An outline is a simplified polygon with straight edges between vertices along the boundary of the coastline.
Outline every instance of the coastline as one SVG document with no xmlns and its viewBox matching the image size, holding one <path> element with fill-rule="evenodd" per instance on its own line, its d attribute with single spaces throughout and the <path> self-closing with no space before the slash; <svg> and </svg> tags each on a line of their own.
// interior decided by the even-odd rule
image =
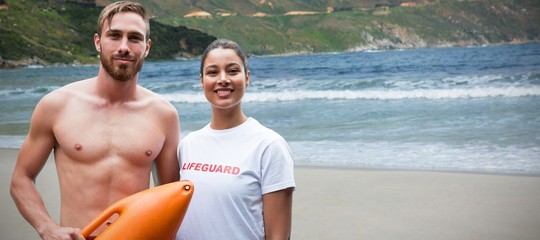
<svg viewBox="0 0 540 240">
<path fill-rule="evenodd" d="M 540 176 L 527 176 L 415 171 L 348 169 L 309 167 L 295 167 L 296 189 L 294 193 L 292 239 L 465 239 L 537 239 L 540 233 Z M 0 148 L 1 203 L 0 232 L 2 239 L 34 239 L 39 238 L 34 230 L 19 214 L 9 194 L 9 183 L 19 149 Z M 38 189 L 41 193 L 51 216 L 57 220 L 59 216 L 59 192 L 54 160 L 50 159 L 36 180 Z"/>
<path fill-rule="evenodd" d="M 540 41 L 534 40 L 528 41 L 516 41 L 482 44 L 475 42 L 453 42 L 443 43 L 436 45 L 430 45 L 422 47 L 414 46 L 409 47 L 405 46 L 397 46 L 393 45 L 385 46 L 379 46 L 371 44 L 353 47 L 341 51 L 321 52 L 299 51 L 295 52 L 279 53 L 263 55 L 251 54 L 248 53 L 249 57 L 272 57 L 291 56 L 302 55 L 325 54 L 330 54 L 356 52 L 385 51 L 397 51 L 421 49 L 446 48 L 473 47 L 481 47 L 494 46 L 509 45 L 536 44 L 540 43 Z M 99 65 L 99 59 L 95 59 L 95 62 L 91 63 L 85 63 L 83 64 L 77 61 L 70 63 L 50 63 L 37 57 L 17 60 L 12 60 L 2 59 L 0 55 L 0 70 L 8 70 L 22 68 L 36 68 L 62 66 L 90 66 Z M 156 62 L 163 61 L 179 61 L 196 59 L 200 59 L 200 54 L 192 57 L 175 58 L 165 59 L 149 59 L 145 61 L 149 62 L 156 61 Z"/>
</svg>

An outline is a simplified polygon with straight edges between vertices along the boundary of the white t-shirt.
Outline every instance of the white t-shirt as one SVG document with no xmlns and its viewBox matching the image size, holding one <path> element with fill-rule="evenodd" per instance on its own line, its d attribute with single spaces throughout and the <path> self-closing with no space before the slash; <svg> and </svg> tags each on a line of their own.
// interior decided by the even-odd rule
<svg viewBox="0 0 540 240">
<path fill-rule="evenodd" d="M 293 171 L 293 162 L 289 147 L 284 139 L 274 131 L 265 127 L 253 118 L 249 118 L 246 122 L 232 129 L 220 130 L 213 130 L 208 125 L 201 129 L 189 134 L 181 140 L 178 150 L 178 155 L 180 163 L 180 180 L 191 180 L 194 185 L 194 194 L 177 236 L 177 240 L 216 239 L 265 239 L 262 203 L 262 195 L 295 186 Z"/>
</svg>

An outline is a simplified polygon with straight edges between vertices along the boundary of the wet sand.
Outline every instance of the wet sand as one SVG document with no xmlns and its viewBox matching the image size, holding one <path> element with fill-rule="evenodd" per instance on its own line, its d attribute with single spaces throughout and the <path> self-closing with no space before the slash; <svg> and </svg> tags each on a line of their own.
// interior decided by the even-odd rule
<svg viewBox="0 0 540 240">
<path fill-rule="evenodd" d="M 294 197 L 292 239 L 430 239 L 462 239 L 540 239 L 540 176 L 519 176 L 412 171 L 392 171 L 296 167 L 295 174 L 297 185 Z M 9 194 L 9 184 L 18 149 L 0 149 L 0 211 L 0 235 L 2 240 L 39 239 L 32 227 L 21 217 Z M 37 179 L 37 185 L 51 216 L 58 220 L 59 212 L 59 194 L 57 178 L 54 163 L 51 157 Z"/>
</svg>

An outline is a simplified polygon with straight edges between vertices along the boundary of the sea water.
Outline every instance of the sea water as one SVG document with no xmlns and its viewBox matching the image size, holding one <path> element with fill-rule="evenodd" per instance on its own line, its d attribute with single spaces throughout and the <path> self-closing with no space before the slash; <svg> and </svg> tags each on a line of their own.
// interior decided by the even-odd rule
<svg viewBox="0 0 540 240">
<path fill-rule="evenodd" d="M 515 45 L 337 53 L 284 56 L 250 56 L 249 63 L 252 78 L 243 101 L 244 112 L 280 134 L 289 142 L 296 166 L 316 166 L 350 168 L 444 171 L 508 174 L 540 175 L 540 44 Z M 97 75 L 98 66 L 67 66 L 62 67 L 28 68 L 0 71 L 0 147 L 20 148 L 28 129 L 29 120 L 35 105 L 43 95 L 68 83 Z M 178 109 L 182 136 L 207 124 L 210 118 L 210 108 L 202 92 L 199 77 L 199 59 L 156 62 L 146 62 L 139 77 L 141 85 L 164 96 Z"/>
</svg>

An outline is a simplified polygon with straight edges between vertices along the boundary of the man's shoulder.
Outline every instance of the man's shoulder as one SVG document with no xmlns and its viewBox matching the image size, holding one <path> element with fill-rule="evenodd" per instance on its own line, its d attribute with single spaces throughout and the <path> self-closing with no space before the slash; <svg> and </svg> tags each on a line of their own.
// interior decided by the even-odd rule
<svg viewBox="0 0 540 240">
<path fill-rule="evenodd" d="M 150 90 L 146 88 L 139 85 L 138 88 L 138 89 L 142 94 L 142 96 L 144 99 L 153 101 L 154 104 L 160 104 L 169 105 L 170 103 L 168 100 L 161 95 Z"/>
<path fill-rule="evenodd" d="M 97 77 L 92 77 L 94 78 L 90 78 L 69 83 L 57 89 L 77 90 L 82 91 L 84 91 L 89 90 L 90 86 L 94 85 L 95 81 L 96 81 Z"/>
<path fill-rule="evenodd" d="M 92 86 L 91 82 L 95 80 L 95 78 L 89 78 L 91 79 L 86 79 L 73 82 L 69 83 L 54 90 L 47 95 L 59 95 L 73 93 L 83 92 L 87 92 L 91 90 L 91 86 Z"/>
<path fill-rule="evenodd" d="M 88 83 L 93 79 L 85 79 L 87 80 L 82 80 L 65 85 L 50 92 L 43 96 L 43 98 L 39 101 L 45 104 L 64 104 L 68 101 L 74 96 L 79 95 L 89 90 Z"/>
<path fill-rule="evenodd" d="M 140 86 L 138 86 L 138 88 L 141 93 L 142 98 L 141 100 L 145 102 L 149 108 L 153 110 L 153 111 L 157 111 L 158 114 L 164 114 L 177 115 L 177 111 L 175 107 L 168 100 L 162 96 L 150 90 Z"/>
</svg>

